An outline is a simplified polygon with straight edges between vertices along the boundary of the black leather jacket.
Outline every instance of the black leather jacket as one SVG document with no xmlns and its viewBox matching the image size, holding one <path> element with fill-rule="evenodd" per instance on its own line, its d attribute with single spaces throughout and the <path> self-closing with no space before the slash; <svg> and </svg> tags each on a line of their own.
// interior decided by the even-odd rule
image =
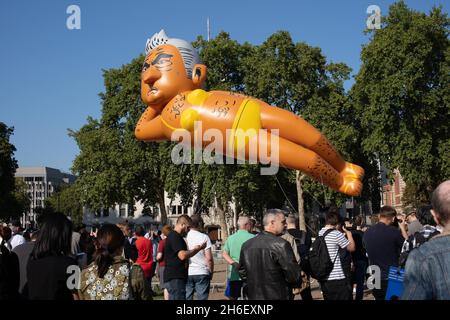
<svg viewBox="0 0 450 320">
<path fill-rule="evenodd" d="M 286 240 L 267 232 L 263 231 L 255 237 L 245 242 L 242 247 L 240 255 L 240 267 L 239 271 L 241 278 L 247 282 L 248 296 L 249 300 L 288 300 L 292 286 L 298 286 L 301 281 L 301 271 L 300 266 L 296 263 L 293 251 L 291 246 Z"/>
</svg>

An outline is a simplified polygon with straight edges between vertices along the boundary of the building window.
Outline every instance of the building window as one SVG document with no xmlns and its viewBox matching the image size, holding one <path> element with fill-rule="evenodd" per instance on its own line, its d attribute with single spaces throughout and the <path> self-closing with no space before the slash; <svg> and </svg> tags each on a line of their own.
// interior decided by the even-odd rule
<svg viewBox="0 0 450 320">
<path fill-rule="evenodd" d="M 109 209 L 107 208 L 103 208 L 102 211 L 103 217 L 108 217 L 109 215 Z"/>
<path fill-rule="evenodd" d="M 35 177 L 35 181 L 43 182 L 41 181 L 43 181 L 43 177 Z"/>
<path fill-rule="evenodd" d="M 188 207 L 187 206 L 183 206 L 183 214 L 188 214 Z"/>
<path fill-rule="evenodd" d="M 126 215 L 126 208 L 124 204 L 121 204 L 119 207 L 119 217 L 125 217 Z"/>
</svg>

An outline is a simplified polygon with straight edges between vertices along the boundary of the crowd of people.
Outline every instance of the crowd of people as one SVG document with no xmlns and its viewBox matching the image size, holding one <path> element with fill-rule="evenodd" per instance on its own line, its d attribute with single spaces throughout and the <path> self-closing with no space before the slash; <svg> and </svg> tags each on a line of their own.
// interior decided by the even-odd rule
<svg viewBox="0 0 450 320">
<path fill-rule="evenodd" d="M 380 277 L 370 291 L 376 300 L 395 299 L 450 299 L 450 180 L 439 185 L 433 193 L 431 205 L 416 209 L 410 208 L 400 215 L 394 208 L 387 206 L 382 207 L 371 225 L 367 227 L 362 216 L 344 220 L 336 208 L 330 208 L 326 214 L 324 224 L 314 241 L 311 230 L 299 230 L 297 217 L 278 209 L 267 210 L 263 216 L 261 232 L 255 231 L 255 220 L 241 215 L 237 220 L 238 230 L 227 238 L 222 249 L 222 257 L 228 266 L 225 296 L 231 300 L 243 299 L 258 300 L 293 300 L 297 294 L 304 300 L 312 300 L 311 279 L 317 280 L 324 300 L 362 300 L 368 286 L 368 274 Z M 53 213 L 46 216 L 38 230 L 23 231 L 18 222 L 0 226 L 0 299 L 21 300 L 149 300 L 153 300 L 152 279 L 157 278 L 167 300 L 208 300 L 214 268 L 213 245 L 208 235 L 203 232 L 203 221 L 200 215 L 180 215 L 173 228 L 166 224 L 161 230 L 148 230 L 139 225 L 134 227 L 126 223 L 103 225 L 88 232 L 84 225 L 74 229 L 71 221 L 62 213 Z M 387 297 L 391 269 L 404 271 L 404 289 L 396 295 Z M 371 273 L 378 268 L 379 273 Z"/>
<path fill-rule="evenodd" d="M 331 208 L 326 214 L 324 227 L 320 230 L 316 239 L 312 243 L 310 230 L 299 230 L 294 216 L 286 216 L 282 210 L 269 210 L 264 214 L 263 224 L 264 230 L 256 236 L 250 233 L 251 228 L 247 218 L 241 217 L 238 222 L 239 231 L 230 237 L 225 245 L 223 255 L 230 268 L 227 294 L 231 300 L 241 298 L 268 300 L 277 299 L 294 299 L 295 294 L 300 294 L 303 301 L 312 299 L 310 281 L 312 277 L 318 281 L 324 300 L 363 300 L 369 274 L 379 278 L 374 280 L 371 292 L 375 300 L 396 299 L 414 300 L 423 299 L 450 299 L 450 282 L 448 276 L 450 272 L 450 180 L 440 184 L 433 193 L 431 204 L 418 209 L 410 208 L 404 213 L 400 214 L 391 206 L 383 206 L 372 225 L 366 226 L 362 216 L 357 216 L 352 219 L 343 219 L 335 208 Z M 398 271 L 404 270 L 404 290 L 388 297 L 389 273 L 391 267 Z M 379 274 L 373 273 L 371 269 L 379 269 Z"/>
</svg>

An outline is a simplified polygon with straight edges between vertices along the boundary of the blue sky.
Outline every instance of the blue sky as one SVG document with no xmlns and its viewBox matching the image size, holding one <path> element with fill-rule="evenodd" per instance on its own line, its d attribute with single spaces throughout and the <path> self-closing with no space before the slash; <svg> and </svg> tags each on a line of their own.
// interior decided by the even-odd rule
<svg viewBox="0 0 450 320">
<path fill-rule="evenodd" d="M 259 0 L 185 1 L 177 0 L 165 1 L 49 0 L 32 1 L 14 0 L 0 0 L 0 121 L 16 128 L 11 140 L 17 149 L 15 156 L 21 166 L 47 166 L 69 171 L 73 160 L 79 151 L 75 142 L 67 134 L 67 128 L 78 130 L 85 123 L 88 116 L 99 117 L 101 108 L 98 94 L 103 91 L 102 69 L 118 67 L 130 61 L 144 50 L 146 39 L 164 27 L 169 37 L 182 38 L 192 42 L 198 35 L 206 36 L 206 18 L 210 17 L 212 38 L 223 30 L 240 42 L 261 43 L 269 36 L 279 30 L 288 30 L 295 42 L 304 41 L 311 45 L 321 47 L 328 60 L 347 63 L 357 73 L 360 63 L 359 56 L 361 46 L 368 41 L 364 32 L 368 6 L 374 4 L 380 6 L 382 14 L 386 14 L 392 1 L 329 1 Z M 66 26 L 67 15 L 66 10 L 73 3 L 81 8 L 81 30 L 68 30 Z M 406 1 L 408 6 L 420 11 L 428 12 L 432 6 L 441 4 L 447 13 L 450 5 L 449 0 Z"/>
</svg>

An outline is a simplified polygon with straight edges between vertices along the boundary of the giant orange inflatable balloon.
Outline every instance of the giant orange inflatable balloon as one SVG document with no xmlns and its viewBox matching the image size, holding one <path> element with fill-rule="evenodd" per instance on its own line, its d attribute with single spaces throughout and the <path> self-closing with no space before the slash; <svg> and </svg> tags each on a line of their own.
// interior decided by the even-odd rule
<svg viewBox="0 0 450 320">
<path fill-rule="evenodd" d="M 230 92 L 216 91 L 207 92 L 201 89 L 206 78 L 207 68 L 200 61 L 198 54 L 192 46 L 184 40 L 169 38 L 162 30 L 147 41 L 146 56 L 141 75 L 141 98 L 148 107 L 140 119 L 135 130 L 136 139 L 147 141 L 170 140 L 174 132 L 181 130 L 195 134 L 195 123 L 201 122 L 201 130 L 215 129 L 220 131 L 227 140 L 225 146 L 237 139 L 237 129 L 260 131 L 268 131 L 267 135 L 251 134 L 245 141 L 245 156 L 249 158 L 249 146 L 255 145 L 259 148 L 275 149 L 271 144 L 270 135 L 277 133 L 279 164 L 288 168 L 300 170 L 333 189 L 351 196 L 360 195 L 364 171 L 361 167 L 345 161 L 326 138 L 315 128 L 299 116 L 280 108 L 268 105 L 264 102 L 254 98 Z M 222 153 L 232 157 L 236 157 L 236 148 L 232 154 L 224 147 Z M 227 136 L 227 131 L 231 130 L 232 134 Z"/>
</svg>

